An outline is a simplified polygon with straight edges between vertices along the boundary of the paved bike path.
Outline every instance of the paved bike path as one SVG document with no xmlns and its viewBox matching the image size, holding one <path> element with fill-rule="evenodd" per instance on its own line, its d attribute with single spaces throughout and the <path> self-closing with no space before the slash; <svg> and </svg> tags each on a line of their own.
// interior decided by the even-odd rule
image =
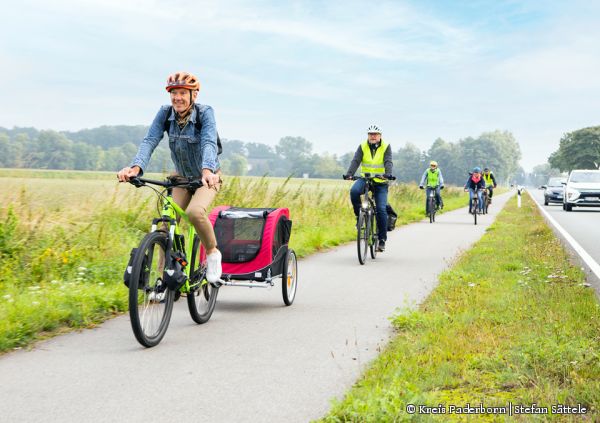
<svg viewBox="0 0 600 423">
<path fill-rule="evenodd" d="M 160 345 L 150 349 L 141 348 L 132 334 L 128 314 L 114 319 L 95 329 L 64 335 L 37 344 L 33 351 L 19 351 L 0 357 L 0 375 L 1 421 L 13 422 L 304 422 L 323 416 L 329 408 L 331 398 L 342 397 L 393 333 L 388 318 L 397 307 L 422 301 L 437 283 L 437 276 L 462 251 L 478 240 L 510 195 L 496 196 L 489 215 L 481 216 L 476 227 L 465 208 L 439 215 L 435 224 L 424 221 L 402 227 L 389 234 L 388 250 L 363 266 L 358 265 L 355 242 L 299 261 L 299 286 L 295 304 L 290 307 L 283 306 L 279 282 L 271 290 L 225 287 L 220 290 L 217 307 L 210 321 L 204 325 L 195 325 L 189 316 L 186 301 L 177 301 L 169 330 Z"/>
</svg>

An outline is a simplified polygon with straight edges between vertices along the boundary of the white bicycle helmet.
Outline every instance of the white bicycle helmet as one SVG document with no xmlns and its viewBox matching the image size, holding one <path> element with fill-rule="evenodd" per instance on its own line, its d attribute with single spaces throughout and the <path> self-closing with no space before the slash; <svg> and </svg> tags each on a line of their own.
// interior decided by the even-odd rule
<svg viewBox="0 0 600 423">
<path fill-rule="evenodd" d="M 382 132 L 381 128 L 378 126 L 374 124 L 373 124 L 368 127 L 367 133 L 377 133 L 381 134 Z"/>
</svg>

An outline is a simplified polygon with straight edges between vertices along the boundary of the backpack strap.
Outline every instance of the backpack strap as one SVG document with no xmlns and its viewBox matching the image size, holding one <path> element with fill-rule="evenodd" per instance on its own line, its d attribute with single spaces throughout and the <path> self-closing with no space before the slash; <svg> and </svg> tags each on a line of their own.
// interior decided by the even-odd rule
<svg viewBox="0 0 600 423">
<path fill-rule="evenodd" d="M 167 136 L 170 128 L 170 122 L 169 118 L 173 110 L 173 106 L 169 106 L 163 125 L 163 132 L 167 132 Z M 196 115 L 196 121 L 195 126 L 198 133 L 201 133 L 202 128 L 200 108 L 196 103 L 195 105 L 197 117 Z M 217 131 L 217 153 L 219 156 L 223 152 L 221 141 L 219 135 Z"/>
</svg>

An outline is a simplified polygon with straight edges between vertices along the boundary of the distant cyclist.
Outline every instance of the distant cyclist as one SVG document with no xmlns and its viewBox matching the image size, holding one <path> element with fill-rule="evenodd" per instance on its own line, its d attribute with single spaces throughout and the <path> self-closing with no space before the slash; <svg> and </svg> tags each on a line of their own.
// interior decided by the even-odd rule
<svg viewBox="0 0 600 423">
<path fill-rule="evenodd" d="M 487 190 L 488 190 L 489 194 L 489 202 L 491 205 L 493 195 L 493 191 L 496 186 L 497 186 L 495 177 L 488 167 L 485 167 L 483 173 L 483 178 L 485 182 Z"/>
<path fill-rule="evenodd" d="M 392 156 L 392 149 L 390 145 L 382 139 L 382 130 L 376 125 L 371 125 L 368 129 L 368 140 L 359 145 L 351 162 L 345 177 L 349 180 L 354 174 L 360 165 L 361 169 L 361 176 L 364 176 L 366 172 L 372 175 L 391 175 L 393 167 Z M 374 180 L 373 192 L 376 205 L 376 214 L 379 244 L 378 251 L 384 251 L 387 238 L 387 222 L 388 218 L 386 209 L 388 193 L 388 181 L 384 179 L 376 178 Z M 357 179 L 351 188 L 350 195 L 355 215 L 358 219 L 360 208 L 360 196 L 364 191 L 366 182 L 362 179 Z"/>
<path fill-rule="evenodd" d="M 475 211 L 472 206 L 472 201 L 475 194 L 478 198 L 478 212 L 481 213 L 483 209 L 483 199 L 482 190 L 486 188 L 485 182 L 481 174 L 481 167 L 476 167 L 469 173 L 469 177 L 465 185 L 465 190 L 469 190 L 469 212 L 474 213 Z"/>
<path fill-rule="evenodd" d="M 160 108 L 129 167 L 123 168 L 117 175 L 120 182 L 125 182 L 134 177 L 142 175 L 150 160 L 152 153 L 163 137 L 165 130 L 168 134 L 171 157 L 175 166 L 177 176 L 190 177 L 201 179 L 204 185 L 193 192 L 183 188 L 173 188 L 173 200 L 186 211 L 207 252 L 207 281 L 217 282 L 222 273 L 221 254 L 218 250 L 214 231 L 207 215 L 207 211 L 221 187 L 221 172 L 218 157 L 217 132 L 213 109 L 209 106 L 195 103 L 201 85 L 195 75 L 185 72 L 178 72 L 169 76 L 167 80 L 166 89 L 170 96 L 171 105 Z"/>
<path fill-rule="evenodd" d="M 441 171 L 438 167 L 438 163 L 435 161 L 430 161 L 430 167 L 426 169 L 422 176 L 419 186 L 420 189 L 424 189 L 426 186 L 426 214 L 429 214 L 427 198 L 428 199 L 431 191 L 434 190 L 435 192 L 436 204 L 436 208 L 443 209 L 443 203 L 440 190 L 444 188 L 444 181 L 443 176 Z"/>
</svg>

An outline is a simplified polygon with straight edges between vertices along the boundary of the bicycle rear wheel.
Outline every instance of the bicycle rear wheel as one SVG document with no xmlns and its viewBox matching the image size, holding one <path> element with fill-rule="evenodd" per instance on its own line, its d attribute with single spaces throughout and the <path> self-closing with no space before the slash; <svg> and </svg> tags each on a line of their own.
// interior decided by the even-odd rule
<svg viewBox="0 0 600 423">
<path fill-rule="evenodd" d="M 368 245 L 369 227 L 367 215 L 366 215 L 363 210 L 360 210 L 358 219 L 357 228 L 357 250 L 359 262 L 362 265 L 364 265 L 366 261 Z"/>
<path fill-rule="evenodd" d="M 203 266 L 199 265 L 199 253 L 200 241 L 198 235 L 195 235 L 190 263 L 190 291 L 187 295 L 188 308 L 192 318 L 196 323 L 201 324 L 206 323 L 211 317 L 215 307 L 219 288 L 212 285 L 205 278 L 206 270 Z"/>
<path fill-rule="evenodd" d="M 142 241 L 132 264 L 132 270 L 129 288 L 129 310 L 132 329 L 137 340 L 145 347 L 153 347 L 161 341 L 167 331 L 173 307 L 174 291 L 168 289 L 162 278 L 164 269 L 168 235 L 160 231 L 148 233 Z"/>
<path fill-rule="evenodd" d="M 377 228 L 375 215 L 374 211 L 369 214 L 369 247 L 371 258 L 375 259 L 377 255 L 377 251 L 379 244 Z"/>
</svg>

